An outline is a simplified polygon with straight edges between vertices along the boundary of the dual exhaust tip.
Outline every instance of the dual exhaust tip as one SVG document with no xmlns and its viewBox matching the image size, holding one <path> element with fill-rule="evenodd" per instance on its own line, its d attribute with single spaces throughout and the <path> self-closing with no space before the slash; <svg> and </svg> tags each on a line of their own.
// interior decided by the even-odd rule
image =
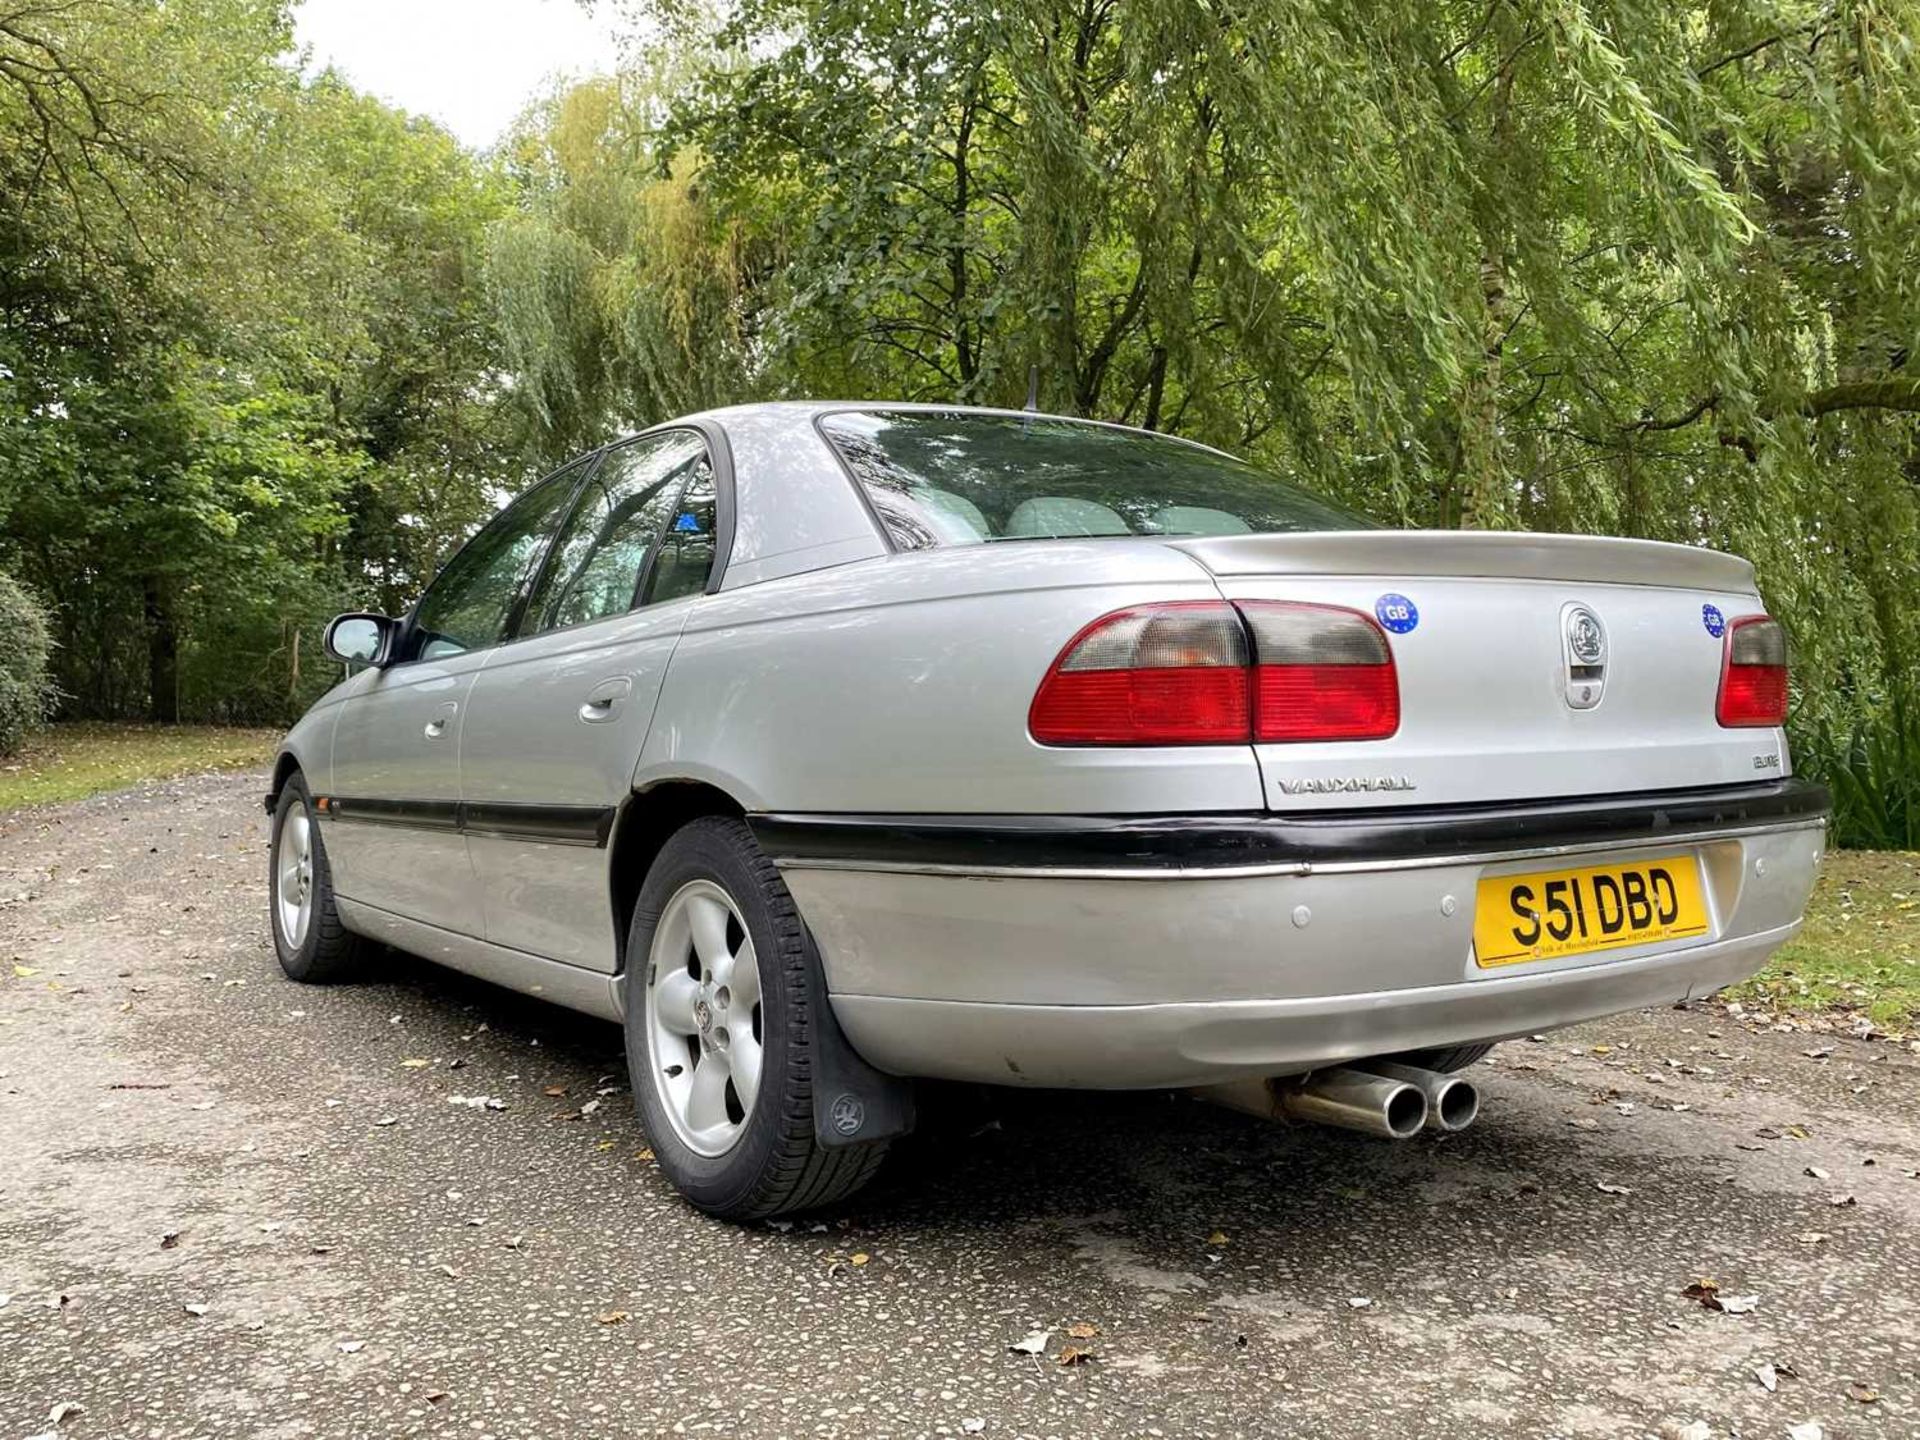
<svg viewBox="0 0 1920 1440">
<path fill-rule="evenodd" d="M 1257 1079 L 1204 1088 L 1201 1097 L 1264 1118 L 1315 1122 L 1395 1140 L 1406 1140 L 1424 1128 L 1448 1134 L 1463 1131 L 1476 1121 L 1480 1104 L 1477 1086 L 1461 1076 L 1383 1061 L 1370 1061 L 1319 1071 L 1298 1079 Z"/>
</svg>

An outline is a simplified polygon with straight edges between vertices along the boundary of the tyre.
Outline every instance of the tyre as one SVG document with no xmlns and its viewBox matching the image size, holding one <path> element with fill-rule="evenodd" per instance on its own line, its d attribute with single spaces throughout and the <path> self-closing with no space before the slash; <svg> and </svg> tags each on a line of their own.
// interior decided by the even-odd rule
<svg viewBox="0 0 1920 1440">
<path fill-rule="evenodd" d="M 1494 1047 L 1492 1041 L 1459 1046 L 1410 1052 L 1388 1058 L 1397 1063 L 1443 1073 L 1458 1072 L 1482 1060 Z"/>
<path fill-rule="evenodd" d="M 827 1206 L 852 1194 L 872 1177 L 885 1154 L 885 1142 L 826 1149 L 815 1138 L 811 1053 L 813 1007 L 822 994 L 813 944 L 777 871 L 738 819 L 703 816 L 674 833 L 657 857 L 641 890 L 629 934 L 626 1045 L 635 1104 L 659 1165 L 686 1198 L 704 1211 L 733 1220 Z"/>
<path fill-rule="evenodd" d="M 346 929 L 337 912 L 323 840 L 303 778 L 295 773 L 284 784 L 275 809 L 270 853 L 269 908 L 274 945 L 282 970 L 295 981 L 312 984 L 338 983 L 358 975 L 367 943 Z"/>
</svg>

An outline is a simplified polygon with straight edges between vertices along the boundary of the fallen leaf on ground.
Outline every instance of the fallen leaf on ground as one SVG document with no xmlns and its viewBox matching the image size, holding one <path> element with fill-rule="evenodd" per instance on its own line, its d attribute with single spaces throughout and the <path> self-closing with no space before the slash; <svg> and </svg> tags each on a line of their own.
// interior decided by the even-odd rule
<svg viewBox="0 0 1920 1440">
<path fill-rule="evenodd" d="M 851 1264 L 856 1267 L 866 1266 L 870 1261 L 871 1257 L 867 1252 L 857 1252 L 851 1256 Z"/>
<path fill-rule="evenodd" d="M 182 1306 L 183 1310 L 190 1315 L 197 1317 L 203 1316 L 208 1313 L 208 1305 L 201 1302 L 184 1302 Z"/>
<path fill-rule="evenodd" d="M 1717 1297 L 1713 1307 L 1723 1312 L 1734 1315 L 1746 1314 L 1758 1307 L 1760 1297 L 1755 1294 L 1745 1296 L 1737 1296 Z"/>
<path fill-rule="evenodd" d="M 1048 1330 L 1034 1330 L 1019 1340 L 1009 1345 L 1009 1350 L 1015 1353 L 1038 1355 L 1044 1353 L 1052 1332 Z"/>
<path fill-rule="evenodd" d="M 1790 1427 L 1788 1432 L 1789 1440 L 1824 1440 L 1825 1433 L 1823 1428 L 1817 1421 L 1807 1421 Z"/>
<path fill-rule="evenodd" d="M 564 1098 L 568 1092 L 564 1085 L 554 1085 L 543 1088 L 543 1095 L 552 1098 Z"/>
<path fill-rule="evenodd" d="M 159 1244 L 161 1249 L 171 1249 L 176 1247 L 180 1240 L 182 1231 L 177 1230 L 170 1230 L 162 1233 Z"/>
<path fill-rule="evenodd" d="M 425 1391 L 424 1398 L 429 1405 L 437 1405 L 449 1398 L 448 1392 L 437 1389 Z"/>
<path fill-rule="evenodd" d="M 1062 1348 L 1057 1357 L 1057 1363 L 1064 1368 L 1086 1363 L 1096 1357 L 1094 1352 L 1087 1348 L 1071 1345 Z"/>
<path fill-rule="evenodd" d="M 1831 1195 L 1828 1199 L 1828 1205 L 1835 1207 L 1851 1207 L 1857 1204 L 1856 1197 L 1851 1193 Z"/>
<path fill-rule="evenodd" d="M 1822 1180 L 1830 1178 L 1830 1172 L 1821 1167 L 1808 1165 L 1803 1172 L 1809 1177 Z"/>
<path fill-rule="evenodd" d="M 653 1161 L 655 1157 L 653 1149 L 644 1147 L 635 1151 L 633 1158 L 639 1161 Z"/>
<path fill-rule="evenodd" d="M 1229 1243 L 1229 1238 L 1223 1231 L 1216 1230 L 1208 1235 L 1205 1243 L 1214 1246 L 1223 1246 Z"/>
<path fill-rule="evenodd" d="M 986 1422 L 983 1418 L 975 1417 L 962 1418 L 961 1427 L 964 1434 L 978 1434 L 984 1431 Z"/>
<path fill-rule="evenodd" d="M 359 1352 L 364 1348 L 365 1342 L 358 1340 L 337 1342 L 337 1347 L 341 1353 L 351 1355 Z"/>
<path fill-rule="evenodd" d="M 445 1264 L 440 1264 L 435 1267 L 438 1272 L 450 1278 L 458 1279 L 458 1273 L 451 1265 Z"/>
<path fill-rule="evenodd" d="M 598 1324 L 607 1325 L 613 1325 L 626 1322 L 630 1317 L 629 1312 L 622 1310 L 611 1310 L 597 1315 Z"/>
<path fill-rule="evenodd" d="M 583 1117 L 589 1117 L 601 1107 L 602 1101 L 598 1099 L 594 1099 L 583 1104 L 579 1108 L 578 1113 Z"/>
<path fill-rule="evenodd" d="M 1755 1369 L 1754 1374 L 1757 1381 L 1768 1393 L 1774 1393 L 1778 1387 L 1779 1377 L 1777 1368 L 1771 1363 L 1763 1363 Z"/>
<path fill-rule="evenodd" d="M 1866 1404 L 1873 1404 L 1878 1402 L 1880 1398 L 1879 1393 L 1863 1383 L 1853 1382 L 1847 1386 L 1847 1393 L 1850 1398 L 1859 1403 Z"/>
<path fill-rule="evenodd" d="M 429 1067 L 431 1062 L 428 1058 L 405 1058 L 400 1062 L 401 1068 L 420 1069 Z"/>
<path fill-rule="evenodd" d="M 1622 1196 L 1631 1194 L 1632 1190 L 1628 1187 L 1604 1181 L 1598 1181 L 1595 1186 L 1600 1192 L 1611 1195 Z"/>
<path fill-rule="evenodd" d="M 1371 1308 L 1373 1302 L 1370 1297 L 1350 1297 L 1348 1301 L 1350 1308 L 1357 1309 Z"/>
<path fill-rule="evenodd" d="M 19 964 L 15 964 L 13 968 L 14 975 L 18 978 L 32 978 L 40 973 L 37 968 Z"/>
<path fill-rule="evenodd" d="M 53 1405 L 48 1412 L 47 1423 L 57 1426 L 69 1416 L 82 1414 L 85 1408 L 77 1402 L 69 1401 L 61 1401 Z"/>
<path fill-rule="evenodd" d="M 1077 1322 L 1068 1326 L 1066 1332 L 1069 1336 L 1075 1339 L 1087 1339 L 1097 1336 L 1100 1332 L 1098 1326 L 1088 1322 Z"/>
<path fill-rule="evenodd" d="M 471 1096 L 448 1095 L 447 1099 L 448 1103 L 478 1110 L 503 1111 L 507 1109 L 507 1104 L 503 1099 L 481 1095 Z"/>
<path fill-rule="evenodd" d="M 387 1115 L 375 1119 L 372 1123 L 376 1127 L 388 1127 L 397 1123 L 397 1116 Z"/>
</svg>

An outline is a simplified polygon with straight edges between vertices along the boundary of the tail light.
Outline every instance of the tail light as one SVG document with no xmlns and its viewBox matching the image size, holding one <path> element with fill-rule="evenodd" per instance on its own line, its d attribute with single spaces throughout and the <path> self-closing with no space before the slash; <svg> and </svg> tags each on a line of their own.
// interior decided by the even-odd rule
<svg viewBox="0 0 1920 1440">
<path fill-rule="evenodd" d="M 1763 614 L 1729 620 L 1724 642 L 1723 666 L 1716 708 L 1718 723 L 1724 727 L 1772 727 L 1784 724 L 1788 703 L 1788 652 L 1785 632 L 1778 622 Z"/>
<path fill-rule="evenodd" d="M 1079 633 L 1054 662 L 1031 704 L 1028 727 L 1035 741 L 1058 745 L 1184 745 L 1386 738 L 1396 732 L 1400 718 L 1397 677 L 1387 638 L 1367 615 L 1336 607 L 1278 602 L 1179 602 L 1128 609 L 1103 617 Z"/>
<path fill-rule="evenodd" d="M 1255 656 L 1254 739 L 1265 742 L 1285 742 L 1382 739 L 1397 733 L 1400 717 L 1397 672 L 1386 636 L 1372 618 L 1353 609 L 1282 602 L 1243 602 L 1240 607 L 1252 633 Z"/>
<path fill-rule="evenodd" d="M 1097 620 L 1073 639 L 1053 665 L 1032 702 L 1029 731 L 1041 743 L 1069 745 L 1170 745 L 1245 742 L 1248 735 L 1248 659 L 1245 633 L 1234 610 L 1223 602 L 1168 603 L 1120 611 Z"/>
</svg>

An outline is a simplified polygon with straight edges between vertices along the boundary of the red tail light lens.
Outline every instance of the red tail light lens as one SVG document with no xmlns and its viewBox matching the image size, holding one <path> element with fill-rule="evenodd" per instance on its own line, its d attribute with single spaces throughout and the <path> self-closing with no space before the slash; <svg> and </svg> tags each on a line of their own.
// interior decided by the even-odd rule
<svg viewBox="0 0 1920 1440">
<path fill-rule="evenodd" d="M 1784 723 L 1788 706 L 1788 651 L 1785 632 L 1778 622 L 1765 615 L 1739 617 L 1728 622 L 1724 644 L 1724 660 L 1716 708 L 1718 723 L 1724 727 L 1775 727 Z"/>
<path fill-rule="evenodd" d="M 1339 607 L 1281 602 L 1181 602 L 1134 608 L 1103 617 L 1077 635 L 1051 667 L 1031 706 L 1028 726 L 1035 741 L 1058 745 L 1181 745 L 1381 739 L 1397 733 L 1400 712 L 1397 676 L 1388 639 L 1369 616 Z"/>
<path fill-rule="evenodd" d="M 1396 734 L 1401 717 L 1397 673 L 1388 639 L 1372 618 L 1360 612 L 1338 607 L 1282 602 L 1242 602 L 1240 608 L 1249 626 L 1254 648 L 1254 738 L 1263 742 L 1290 742 L 1382 739 Z"/>
<path fill-rule="evenodd" d="M 1249 734 L 1248 663 L 1245 631 L 1231 606 L 1218 602 L 1182 602 L 1134 608 L 1103 617 L 1078 634 L 1053 665 L 1035 697 L 1029 715 L 1030 733 L 1039 742 L 1062 745 L 1176 745 L 1245 742 Z"/>
</svg>

